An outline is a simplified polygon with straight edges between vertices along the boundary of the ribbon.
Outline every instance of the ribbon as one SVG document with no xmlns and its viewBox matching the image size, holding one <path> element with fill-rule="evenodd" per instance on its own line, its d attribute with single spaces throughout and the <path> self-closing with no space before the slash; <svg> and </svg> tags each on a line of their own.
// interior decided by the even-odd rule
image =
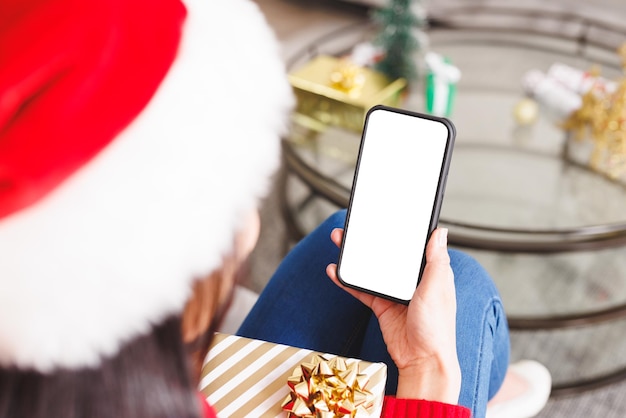
<svg viewBox="0 0 626 418">
<path fill-rule="evenodd" d="M 348 364 L 342 357 L 335 357 L 329 360 L 320 355 L 315 355 L 310 362 L 306 362 L 295 368 L 287 383 L 291 391 L 281 405 L 283 410 L 288 411 L 288 418 L 316 418 L 369 417 L 374 409 L 374 395 L 366 389 L 369 379 L 368 375 L 359 373 L 358 361 Z"/>
<path fill-rule="evenodd" d="M 352 96 L 358 96 L 366 80 L 361 66 L 357 65 L 348 58 L 344 58 L 340 60 L 339 64 L 336 68 L 330 75 L 331 86 Z"/>
</svg>

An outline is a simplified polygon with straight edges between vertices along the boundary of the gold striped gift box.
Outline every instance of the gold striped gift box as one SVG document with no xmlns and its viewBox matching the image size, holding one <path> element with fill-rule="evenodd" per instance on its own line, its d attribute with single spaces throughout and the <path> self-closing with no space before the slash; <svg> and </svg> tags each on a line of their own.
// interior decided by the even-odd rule
<svg viewBox="0 0 626 418">
<path fill-rule="evenodd" d="M 241 418 L 246 417 L 254 418 L 267 417 L 287 417 L 287 412 L 282 410 L 281 403 L 291 393 L 286 381 L 300 364 L 307 362 L 317 353 L 330 360 L 334 355 L 230 335 L 217 333 L 204 363 L 199 387 L 220 418 L 233 417 Z M 346 363 L 358 362 L 360 373 L 368 375 L 369 379 L 366 389 L 375 396 L 371 416 L 376 417 L 380 416 L 387 374 L 386 364 L 382 363 L 372 363 L 355 359 L 346 359 Z"/>
</svg>

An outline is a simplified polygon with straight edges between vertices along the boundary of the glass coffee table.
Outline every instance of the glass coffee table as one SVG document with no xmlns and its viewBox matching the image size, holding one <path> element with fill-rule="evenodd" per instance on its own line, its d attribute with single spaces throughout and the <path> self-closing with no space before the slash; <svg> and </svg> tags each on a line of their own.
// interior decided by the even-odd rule
<svg viewBox="0 0 626 418">
<path fill-rule="evenodd" d="M 448 57 L 463 72 L 451 118 L 457 129 L 457 136 L 440 223 L 449 228 L 449 245 L 471 254 L 490 272 L 502 293 L 512 332 L 513 357 L 535 358 L 550 367 L 554 380 L 553 394 L 558 395 L 597 387 L 626 377 L 626 185 L 594 171 L 564 154 L 566 137 L 555 121 L 542 112 L 532 125 L 518 125 L 513 116 L 513 108 L 523 97 L 521 81 L 527 71 L 533 69 L 544 71 L 556 61 L 585 70 L 600 63 L 605 77 L 616 79 L 621 73 L 615 51 L 582 43 L 580 38 L 556 37 L 551 34 L 499 30 L 495 36 L 492 30 L 432 27 L 429 32 L 432 50 Z M 298 239 L 339 208 L 347 207 L 361 133 L 330 126 L 311 127 L 294 122 L 290 133 L 283 141 L 285 168 L 280 190 L 283 213 L 292 237 Z M 371 36 L 370 28 L 362 25 L 343 29 L 328 35 L 293 57 L 290 68 L 296 68 L 319 53 L 341 55 L 357 43 Z M 421 83 L 410 90 L 402 108 L 424 111 Z M 388 210 L 393 214 L 393 201 Z"/>
</svg>

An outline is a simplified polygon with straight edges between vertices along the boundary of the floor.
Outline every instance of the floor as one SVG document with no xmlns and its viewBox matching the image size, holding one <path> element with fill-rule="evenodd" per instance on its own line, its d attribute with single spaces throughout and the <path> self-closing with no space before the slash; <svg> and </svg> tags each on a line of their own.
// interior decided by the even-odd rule
<svg viewBox="0 0 626 418">
<path fill-rule="evenodd" d="M 286 59 L 319 35 L 348 24 L 356 23 L 367 20 L 367 16 L 362 7 L 352 3 L 347 3 L 331 0 L 322 0 L 313 2 L 301 0 L 255 0 L 265 14 L 282 45 L 283 55 Z M 260 291 L 275 269 L 288 246 L 285 227 L 282 221 L 278 204 L 278 193 L 275 189 L 265 201 L 261 210 L 262 226 L 259 244 L 252 255 L 252 275 L 246 286 L 255 291 Z M 621 382 L 595 390 L 576 395 L 553 398 L 539 416 L 560 418 L 593 417 L 617 418 L 626 416 L 626 382 Z M 575 356 L 575 348 L 564 352 L 561 347 L 550 346 L 543 343 L 545 336 L 539 335 L 512 335 L 513 357 L 531 357 L 551 350 L 555 361 L 562 361 L 566 356 L 575 369 L 578 360 Z M 543 4 L 553 8 L 577 7 L 588 13 L 595 13 L 600 17 L 610 20 L 616 20 L 616 10 L 626 14 L 625 6 L 618 0 L 604 0 L 591 4 L 582 0 L 543 1 Z M 564 340 L 575 347 L 575 340 L 580 335 L 571 337 L 564 336 Z M 475 3 L 488 3 L 488 0 L 475 0 Z M 582 338 L 597 338 L 592 333 Z M 437 1 L 438 5 L 447 1 L 454 3 L 454 0 Z M 616 338 L 623 340 L 621 332 Z M 610 363 L 611 359 L 609 355 L 606 360 Z"/>
</svg>

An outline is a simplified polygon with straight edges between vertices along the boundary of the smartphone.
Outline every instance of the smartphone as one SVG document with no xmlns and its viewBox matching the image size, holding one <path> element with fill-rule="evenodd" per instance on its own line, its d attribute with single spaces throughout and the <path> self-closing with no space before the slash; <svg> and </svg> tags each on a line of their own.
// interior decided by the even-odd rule
<svg viewBox="0 0 626 418">
<path fill-rule="evenodd" d="M 425 264 L 425 247 L 438 222 L 455 138 L 455 126 L 447 119 L 380 105 L 370 109 L 366 115 L 352 187 L 338 263 L 337 273 L 339 279 L 344 285 L 408 305 L 420 281 Z"/>
</svg>

